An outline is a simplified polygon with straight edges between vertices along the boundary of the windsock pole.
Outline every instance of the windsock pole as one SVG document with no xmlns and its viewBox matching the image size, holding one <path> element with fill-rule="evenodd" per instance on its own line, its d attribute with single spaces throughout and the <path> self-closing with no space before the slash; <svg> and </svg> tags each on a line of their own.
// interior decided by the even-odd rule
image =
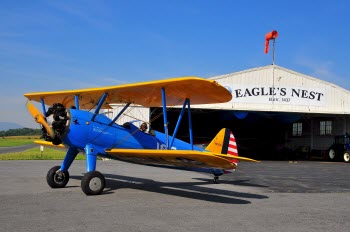
<svg viewBox="0 0 350 232">
<path fill-rule="evenodd" d="M 275 55 L 275 39 L 273 39 L 273 44 L 272 57 L 272 65 L 274 65 Z"/>
<path fill-rule="evenodd" d="M 271 40 L 273 40 L 273 44 L 272 47 L 273 45 L 272 58 L 272 64 L 274 64 L 274 60 L 275 48 L 275 40 L 278 36 L 278 32 L 275 30 L 274 30 L 270 32 L 265 35 L 265 54 L 269 53 L 268 52 L 269 42 Z"/>
</svg>

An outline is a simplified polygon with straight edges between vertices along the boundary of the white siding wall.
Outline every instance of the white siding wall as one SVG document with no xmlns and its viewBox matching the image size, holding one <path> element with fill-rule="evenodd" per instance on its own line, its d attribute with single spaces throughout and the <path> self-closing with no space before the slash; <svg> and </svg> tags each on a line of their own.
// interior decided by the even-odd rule
<svg viewBox="0 0 350 232">
<path fill-rule="evenodd" d="M 143 122 L 148 122 L 149 120 L 149 108 L 147 108 L 140 106 L 130 106 L 116 122 L 117 124 L 121 125 L 125 123 L 125 122 L 136 121 L 134 124 L 138 126 Z M 112 104 L 111 103 L 112 110 L 105 110 L 105 115 L 112 119 L 123 109 L 124 105 Z"/>
<path fill-rule="evenodd" d="M 233 109 L 237 110 L 293 112 L 318 113 L 341 114 L 350 114 L 350 92 L 342 88 L 331 83 L 327 82 L 299 73 L 274 65 L 270 65 L 264 67 L 252 69 L 240 72 L 217 76 L 210 78 L 215 80 L 219 83 L 231 89 L 233 97 L 232 101 L 226 103 L 211 105 L 207 105 L 193 106 L 200 108 Z M 271 88 L 275 93 L 275 95 L 271 94 Z M 294 91 L 299 91 L 299 97 Z M 254 95 L 251 94 L 253 89 L 255 89 Z"/>
</svg>

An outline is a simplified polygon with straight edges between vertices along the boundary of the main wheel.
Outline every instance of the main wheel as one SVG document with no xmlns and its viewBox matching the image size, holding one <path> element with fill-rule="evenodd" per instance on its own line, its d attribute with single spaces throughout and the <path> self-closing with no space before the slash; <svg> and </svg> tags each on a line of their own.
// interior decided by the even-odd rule
<svg viewBox="0 0 350 232">
<path fill-rule="evenodd" d="M 343 161 L 347 163 L 349 163 L 350 161 L 350 151 L 346 151 L 345 153 L 344 151 L 343 157 Z"/>
<path fill-rule="evenodd" d="M 83 177 L 81 181 L 81 187 L 83 192 L 87 195 L 97 195 L 101 194 L 105 186 L 105 179 L 103 175 L 100 172 L 96 171 L 93 171 L 86 173 Z"/>
<path fill-rule="evenodd" d="M 330 149 L 328 153 L 328 159 L 332 161 L 334 161 L 336 156 L 336 153 L 334 149 Z"/>
<path fill-rule="evenodd" d="M 62 188 L 66 186 L 69 180 L 69 172 L 67 171 L 64 172 L 60 171 L 60 166 L 53 166 L 48 172 L 46 178 L 48 185 L 52 188 Z"/>
</svg>

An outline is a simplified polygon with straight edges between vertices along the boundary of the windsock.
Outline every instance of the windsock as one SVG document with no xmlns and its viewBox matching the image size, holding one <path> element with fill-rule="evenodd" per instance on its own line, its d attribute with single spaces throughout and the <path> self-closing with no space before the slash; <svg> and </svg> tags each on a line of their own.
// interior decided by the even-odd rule
<svg viewBox="0 0 350 232">
<path fill-rule="evenodd" d="M 265 39 L 266 39 L 265 42 L 265 54 L 269 53 L 268 52 L 269 45 L 269 41 L 272 39 L 276 39 L 278 36 L 278 32 L 275 30 L 272 31 L 266 34 Z"/>
</svg>

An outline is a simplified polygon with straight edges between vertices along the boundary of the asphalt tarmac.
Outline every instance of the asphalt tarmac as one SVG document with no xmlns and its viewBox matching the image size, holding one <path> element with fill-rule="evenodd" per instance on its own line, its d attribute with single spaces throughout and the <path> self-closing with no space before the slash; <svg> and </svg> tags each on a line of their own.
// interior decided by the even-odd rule
<svg viewBox="0 0 350 232">
<path fill-rule="evenodd" d="M 38 146 L 37 144 L 28 144 L 26 145 L 17 146 L 7 147 L 0 147 L 0 154 L 10 153 L 19 152 L 35 147 L 39 147 Z"/>
<path fill-rule="evenodd" d="M 85 170 L 85 161 L 75 161 L 70 170 L 71 179 L 65 189 L 51 189 L 46 183 L 46 172 L 53 166 L 59 165 L 61 161 L 0 161 L 0 231 L 115 231 L 121 232 L 158 231 L 213 231 L 217 232 L 228 231 L 280 232 L 349 231 L 350 225 L 350 164 L 321 162 L 300 162 L 296 163 L 282 162 L 240 163 L 239 168 L 234 174 L 222 177 L 219 184 L 213 184 L 211 176 L 199 173 L 140 166 L 116 161 L 99 161 L 97 167 L 106 177 L 107 187 L 101 196 L 87 196 L 81 191 L 80 181 Z"/>
</svg>

